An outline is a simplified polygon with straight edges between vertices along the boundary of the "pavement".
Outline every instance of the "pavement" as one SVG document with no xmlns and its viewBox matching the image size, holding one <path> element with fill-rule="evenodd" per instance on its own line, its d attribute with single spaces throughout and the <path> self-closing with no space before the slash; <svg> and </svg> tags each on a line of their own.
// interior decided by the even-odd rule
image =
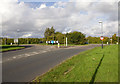
<svg viewBox="0 0 120 84">
<path fill-rule="evenodd" d="M 79 53 L 95 47 L 100 46 L 99 44 L 91 44 L 93 45 L 79 46 L 64 48 L 56 48 L 55 46 L 51 46 L 35 45 L 31 45 L 30 47 L 23 49 L 15 51 L 11 51 L 2 53 L 2 81 L 5 82 L 29 82 L 33 80 L 34 78 L 43 74 L 50 70 L 52 68 L 69 58 Z"/>
</svg>

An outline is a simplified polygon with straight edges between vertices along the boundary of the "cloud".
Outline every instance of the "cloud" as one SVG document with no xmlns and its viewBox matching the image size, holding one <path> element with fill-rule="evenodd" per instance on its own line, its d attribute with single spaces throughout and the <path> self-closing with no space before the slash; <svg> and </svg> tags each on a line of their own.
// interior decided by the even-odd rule
<svg viewBox="0 0 120 84">
<path fill-rule="evenodd" d="M 44 3 L 41 4 L 40 7 L 32 7 L 34 8 L 28 7 L 30 6 L 23 2 L 18 3 L 18 1 L 16 0 L 9 0 L 7 1 L 2 1 L 0 9 L 0 15 L 2 15 L 2 22 L 0 25 L 2 25 L 3 33 L 4 36 L 15 37 L 15 36 L 20 37 L 43 37 L 46 26 L 47 27 L 55 26 L 53 27 L 57 30 L 56 31 L 64 32 L 75 31 L 79 31 L 84 33 L 88 36 L 100 36 L 101 31 L 99 23 L 98 24 L 99 20 L 102 20 L 104 24 L 104 34 L 105 36 L 109 36 L 109 32 L 111 34 L 117 33 L 117 24 L 118 26 L 117 20 L 118 16 L 117 9 L 117 5 L 116 1 L 112 2 L 103 2 L 103 0 L 97 1 L 95 0 L 94 2 L 90 0 L 91 1 L 83 2 L 85 1 L 78 2 L 80 1 L 75 2 L 71 0 L 69 1 L 71 2 L 57 2 L 52 5 L 48 6 Z M 17 29 L 21 29 L 20 30 L 19 34 L 17 34 Z M 70 28 L 68 29 L 70 30 L 66 31 L 68 27 Z"/>
<path fill-rule="evenodd" d="M 31 34 L 27 34 L 20 37 L 23 38 L 27 38 L 33 35 Z"/>
<path fill-rule="evenodd" d="M 42 8 L 46 8 L 46 6 L 47 5 L 43 4 L 39 7 Z"/>
</svg>

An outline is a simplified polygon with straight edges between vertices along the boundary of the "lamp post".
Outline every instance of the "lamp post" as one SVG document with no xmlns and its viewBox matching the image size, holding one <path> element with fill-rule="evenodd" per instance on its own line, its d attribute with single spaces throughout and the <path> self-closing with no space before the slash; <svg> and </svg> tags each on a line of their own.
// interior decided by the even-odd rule
<svg viewBox="0 0 120 84">
<path fill-rule="evenodd" d="M 103 23 L 104 22 L 100 21 L 99 22 L 101 26 L 101 31 L 103 37 Z M 103 48 L 103 39 L 102 41 L 102 50 Z"/>
<path fill-rule="evenodd" d="M 67 46 L 67 35 L 66 38 L 65 37 L 64 35 L 64 47 L 65 45 L 65 39 L 66 39 L 66 48 Z M 66 32 L 65 32 L 65 35 L 68 33 Z"/>
<path fill-rule="evenodd" d="M 69 31 L 67 30 L 63 33 L 66 35 L 66 39 L 64 35 L 64 47 L 65 45 L 65 38 L 66 40 L 66 48 L 68 44 L 68 43 L 67 39 L 68 41 L 67 34 L 71 32 L 71 29 L 70 28 L 66 28 L 70 30 Z"/>
<path fill-rule="evenodd" d="M 67 46 L 67 35 L 66 37 L 66 48 Z"/>
<path fill-rule="evenodd" d="M 18 30 L 17 28 L 17 35 L 20 31 L 19 28 Z M 18 41 L 19 37 L 17 37 L 18 43 L 19 46 L 19 39 Z"/>
</svg>

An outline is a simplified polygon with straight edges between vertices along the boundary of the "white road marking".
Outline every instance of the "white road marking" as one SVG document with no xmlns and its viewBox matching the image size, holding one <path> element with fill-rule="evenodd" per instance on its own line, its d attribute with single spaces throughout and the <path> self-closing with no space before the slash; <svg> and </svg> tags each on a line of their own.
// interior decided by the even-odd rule
<svg viewBox="0 0 120 84">
<path fill-rule="evenodd" d="M 44 53 L 48 51 L 42 51 Z"/>
<path fill-rule="evenodd" d="M 15 57 L 14 55 L 13 59 L 17 58 Z"/>
<path fill-rule="evenodd" d="M 40 54 L 51 51 L 54 49 L 50 49 L 53 47 L 50 48 L 46 48 L 46 50 L 42 50 L 31 52 L 19 55 L 13 56 L 15 57 L 10 57 L 10 58 L 3 61 L 1 62 L 4 62 L 17 59 L 24 58 L 32 56 L 39 54 Z M 55 50 L 56 50 L 56 49 L 55 48 Z"/>
<path fill-rule="evenodd" d="M 25 56 L 30 56 L 30 54 L 25 54 Z"/>
<path fill-rule="evenodd" d="M 40 54 L 37 52 L 32 52 L 32 53 L 36 54 Z"/>
</svg>

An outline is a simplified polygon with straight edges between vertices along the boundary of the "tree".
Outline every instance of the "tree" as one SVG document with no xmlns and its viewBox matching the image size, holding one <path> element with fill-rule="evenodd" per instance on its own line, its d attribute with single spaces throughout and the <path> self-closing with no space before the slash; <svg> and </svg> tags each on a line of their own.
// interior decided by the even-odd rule
<svg viewBox="0 0 120 84">
<path fill-rule="evenodd" d="M 55 32 L 56 36 L 58 34 L 63 34 L 60 32 Z"/>
<path fill-rule="evenodd" d="M 46 39 L 48 36 L 50 36 L 50 29 L 48 28 L 46 28 L 44 35 Z"/>
<path fill-rule="evenodd" d="M 112 43 L 116 44 L 117 40 L 116 34 L 115 33 L 112 37 Z"/>
<path fill-rule="evenodd" d="M 92 37 L 90 36 L 85 39 L 89 40 L 89 43 L 94 43 L 99 44 L 103 41 L 100 40 L 100 37 Z"/>
<path fill-rule="evenodd" d="M 55 34 L 55 28 L 54 30 L 53 25 L 50 30 L 50 36 L 54 34 Z"/>
<path fill-rule="evenodd" d="M 61 43 L 63 44 L 64 42 L 64 34 L 60 34 L 60 33 L 56 35 L 56 40 L 60 41 L 58 42 Z"/>
<path fill-rule="evenodd" d="M 60 44 L 61 43 L 64 43 L 66 35 L 68 39 L 68 43 L 80 44 L 84 44 L 86 41 L 85 35 L 80 32 L 77 32 L 77 31 L 65 34 L 63 34 L 60 32 L 55 32 L 55 30 L 52 26 L 51 28 L 46 28 L 44 35 L 47 41 L 48 40 L 58 40 Z"/>
<path fill-rule="evenodd" d="M 110 44 L 110 39 L 108 37 L 104 37 L 103 43 L 107 44 L 105 43 L 109 42 Z"/>
<path fill-rule="evenodd" d="M 79 44 L 84 44 L 84 43 L 86 39 L 85 40 L 85 35 L 80 32 L 75 31 L 71 33 L 70 33 L 69 37 L 70 35 L 69 39 L 70 37 L 70 43 Z"/>
<path fill-rule="evenodd" d="M 54 30 L 53 26 L 50 28 L 46 28 L 44 35 L 46 39 L 47 40 L 51 40 L 48 38 L 52 37 L 52 40 L 54 40 L 55 28 Z"/>
</svg>

